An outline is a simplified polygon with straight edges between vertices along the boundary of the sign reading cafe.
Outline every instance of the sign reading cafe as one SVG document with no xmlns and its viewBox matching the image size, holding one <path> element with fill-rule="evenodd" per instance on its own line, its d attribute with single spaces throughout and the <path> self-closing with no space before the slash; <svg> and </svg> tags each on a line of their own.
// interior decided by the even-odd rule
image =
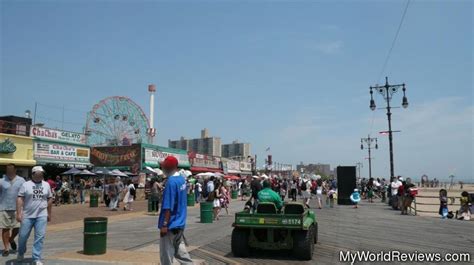
<svg viewBox="0 0 474 265">
<path fill-rule="evenodd" d="M 30 132 L 30 136 L 45 140 L 59 141 L 68 143 L 77 144 L 85 144 L 86 142 L 86 138 L 84 134 L 64 131 L 57 130 L 40 127 L 36 126 L 32 126 Z"/>
<path fill-rule="evenodd" d="M 34 145 L 34 153 L 35 159 L 40 160 L 66 161 L 77 162 L 81 162 L 88 163 L 90 155 L 89 148 L 84 148 L 73 146 L 61 144 L 57 144 L 42 142 L 36 142 Z"/>
</svg>

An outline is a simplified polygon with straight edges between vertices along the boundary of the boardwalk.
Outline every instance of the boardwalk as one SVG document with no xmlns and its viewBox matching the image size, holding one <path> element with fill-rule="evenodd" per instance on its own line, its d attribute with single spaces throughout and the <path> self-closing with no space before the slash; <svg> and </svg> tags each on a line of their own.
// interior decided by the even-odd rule
<svg viewBox="0 0 474 265">
<path fill-rule="evenodd" d="M 471 253 L 471 261 L 474 256 L 474 221 L 469 222 L 453 220 L 441 220 L 436 218 L 413 216 L 401 216 L 398 211 L 389 210 L 385 204 L 377 203 L 371 204 L 363 203 L 359 209 L 353 209 L 349 206 L 337 206 L 331 209 L 316 210 L 319 226 L 319 242 L 315 250 L 313 261 L 302 262 L 292 259 L 288 252 L 271 252 L 259 253 L 248 259 L 238 259 L 233 257 L 230 248 L 230 234 L 215 242 L 201 247 L 191 252 L 196 257 L 207 260 L 211 264 L 227 264 L 232 263 L 253 264 L 349 264 L 339 262 L 339 251 L 355 251 L 359 250 L 382 251 L 397 250 L 403 252 L 428 252 L 455 253 L 466 252 Z"/>
<path fill-rule="evenodd" d="M 401 216 L 398 212 L 389 210 L 387 206 L 379 203 L 369 204 L 363 203 L 359 209 L 353 209 L 349 206 L 337 206 L 331 209 L 316 210 L 319 226 L 319 242 L 316 247 L 313 261 L 301 262 L 294 259 L 286 252 L 261 252 L 246 259 L 235 259 L 231 252 L 230 239 L 233 216 L 223 216 L 218 222 L 211 224 L 203 224 L 199 222 L 199 207 L 189 207 L 186 236 L 190 245 L 188 249 L 194 259 L 203 261 L 208 264 L 350 264 L 348 263 L 339 263 L 339 251 L 372 250 L 370 251 L 395 250 L 406 252 L 468 252 L 472 253 L 474 221 L 467 222 L 452 220 L 442 220 L 430 217 Z M 82 226 L 79 222 L 51 225 L 45 243 L 46 264 L 62 265 L 77 264 L 89 265 L 112 264 L 159 264 L 157 217 L 147 215 L 142 212 L 135 212 L 109 217 L 108 238 L 108 255 L 98 256 L 86 256 L 76 253 L 82 249 Z M 231 214 L 243 208 L 243 202 L 236 201 L 231 204 Z M 14 255 L 7 258 L 0 257 L 0 264 L 14 265 Z M 31 250 L 31 241 L 28 249 Z"/>
</svg>

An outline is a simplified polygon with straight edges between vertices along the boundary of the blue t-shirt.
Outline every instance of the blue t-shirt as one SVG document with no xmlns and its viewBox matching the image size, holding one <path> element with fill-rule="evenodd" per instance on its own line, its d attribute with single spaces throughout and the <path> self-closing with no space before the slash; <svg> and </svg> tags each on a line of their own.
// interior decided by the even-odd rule
<svg viewBox="0 0 474 265">
<path fill-rule="evenodd" d="M 164 219 L 164 210 L 170 209 L 170 219 L 168 223 L 168 229 L 173 229 L 177 228 L 184 229 L 186 221 L 187 213 L 187 196 L 185 178 L 177 173 L 176 174 L 168 178 L 163 193 L 161 210 L 158 223 L 158 228 L 161 229 L 163 225 Z"/>
</svg>

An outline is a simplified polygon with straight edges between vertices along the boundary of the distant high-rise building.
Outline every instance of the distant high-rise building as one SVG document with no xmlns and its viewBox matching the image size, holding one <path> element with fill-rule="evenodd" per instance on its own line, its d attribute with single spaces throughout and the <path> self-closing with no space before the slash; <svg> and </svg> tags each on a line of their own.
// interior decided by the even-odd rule
<svg viewBox="0 0 474 265">
<path fill-rule="evenodd" d="M 239 143 L 238 141 L 234 141 L 230 144 L 223 144 L 222 147 L 222 157 L 231 158 L 240 158 L 244 159 L 250 156 L 250 149 L 251 145 L 248 143 Z"/>
<path fill-rule="evenodd" d="M 221 137 L 210 137 L 208 129 L 204 128 L 206 129 L 201 130 L 201 138 L 191 139 L 187 139 L 181 136 L 180 140 L 169 140 L 167 145 L 171 148 L 181 149 L 201 154 L 216 156 L 221 156 Z"/>
</svg>

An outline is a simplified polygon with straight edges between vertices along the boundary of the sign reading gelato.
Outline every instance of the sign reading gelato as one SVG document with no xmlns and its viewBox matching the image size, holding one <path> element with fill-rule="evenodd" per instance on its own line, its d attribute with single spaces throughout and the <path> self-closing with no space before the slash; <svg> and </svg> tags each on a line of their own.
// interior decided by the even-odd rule
<svg viewBox="0 0 474 265">
<path fill-rule="evenodd" d="M 34 126 L 32 126 L 30 132 L 30 136 L 35 138 L 47 140 L 58 141 L 75 144 L 86 144 L 86 138 L 84 134 L 64 131 L 57 130 L 40 127 Z"/>
</svg>

